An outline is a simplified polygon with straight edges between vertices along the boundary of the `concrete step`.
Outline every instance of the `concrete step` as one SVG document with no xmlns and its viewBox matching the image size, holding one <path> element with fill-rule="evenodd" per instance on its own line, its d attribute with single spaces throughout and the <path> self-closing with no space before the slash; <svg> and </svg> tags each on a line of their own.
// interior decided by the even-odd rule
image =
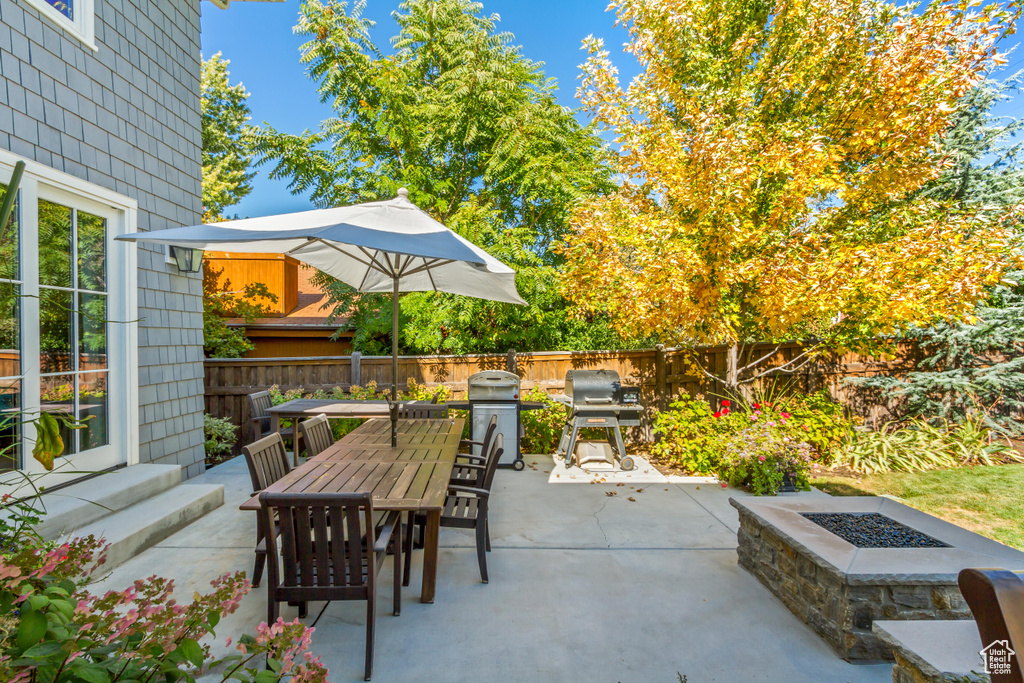
<svg viewBox="0 0 1024 683">
<path fill-rule="evenodd" d="M 222 485 L 185 484 L 177 486 L 87 525 L 75 528 L 71 533 L 76 536 L 93 535 L 98 538 L 103 537 L 110 544 L 104 569 L 109 570 L 170 536 L 187 525 L 223 504 L 224 490 Z"/>
<path fill-rule="evenodd" d="M 181 469 L 179 465 L 139 464 L 103 474 L 42 495 L 46 513 L 37 529 L 47 539 L 53 539 L 171 489 L 179 485 L 181 481 Z"/>
</svg>

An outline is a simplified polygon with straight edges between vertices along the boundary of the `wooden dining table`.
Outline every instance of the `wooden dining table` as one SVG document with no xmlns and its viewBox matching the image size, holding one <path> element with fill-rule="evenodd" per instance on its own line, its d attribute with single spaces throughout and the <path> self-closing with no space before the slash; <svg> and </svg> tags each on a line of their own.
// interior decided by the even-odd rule
<svg viewBox="0 0 1024 683">
<path fill-rule="evenodd" d="M 398 420 L 398 446 L 392 447 L 390 441 L 390 419 L 371 419 L 319 454 L 293 470 L 265 490 L 273 492 L 305 493 L 352 492 L 371 492 L 375 510 L 426 514 L 421 602 L 434 602 L 437 572 L 440 519 L 464 424 L 464 419 L 422 419 Z M 241 510 L 261 510 L 257 493 L 240 506 Z"/>
</svg>

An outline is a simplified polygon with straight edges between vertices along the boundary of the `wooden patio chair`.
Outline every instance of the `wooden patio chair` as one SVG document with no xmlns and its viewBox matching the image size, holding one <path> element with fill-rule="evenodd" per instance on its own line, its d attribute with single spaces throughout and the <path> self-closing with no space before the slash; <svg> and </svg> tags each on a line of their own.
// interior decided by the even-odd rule
<svg viewBox="0 0 1024 683">
<path fill-rule="evenodd" d="M 450 483 L 474 486 L 480 484 L 487 460 L 486 455 L 489 451 L 491 442 L 496 431 L 497 423 L 497 415 L 492 415 L 488 424 L 483 440 L 476 441 L 468 439 L 460 440 L 460 446 L 468 446 L 477 445 L 481 446 L 481 456 L 468 453 L 459 453 L 450 478 Z M 406 529 L 413 540 L 406 539 L 407 555 L 406 562 L 405 585 L 409 585 L 411 548 L 421 549 L 423 545 L 424 530 L 423 525 L 417 526 L 411 520 Z M 467 462 L 458 462 L 459 458 Z M 415 533 L 418 528 L 418 536 Z"/>
<path fill-rule="evenodd" d="M 394 615 L 400 614 L 402 572 L 400 514 L 395 511 L 387 515 L 378 536 L 375 530 L 372 497 L 370 492 L 305 494 L 264 492 L 260 497 L 264 522 L 269 531 L 266 541 L 267 547 L 277 549 L 268 569 L 268 623 L 273 624 L 278 616 L 280 602 L 299 603 L 299 617 L 306 617 L 308 601 L 365 600 L 367 605 L 365 680 L 371 681 L 374 643 L 377 578 L 389 548 L 394 551 Z"/>
<path fill-rule="evenodd" d="M 283 440 L 279 434 L 274 433 L 242 448 L 243 453 L 250 473 L 253 495 L 264 490 L 291 471 Z M 253 574 L 253 586 L 258 587 L 262 578 L 266 559 L 266 546 L 262 543 L 266 537 L 263 515 L 258 515 L 257 520 L 257 532 L 254 569 Z"/>
<path fill-rule="evenodd" d="M 486 562 L 486 555 L 491 549 L 488 520 L 488 505 L 491 487 L 497 464 L 503 453 L 503 436 L 499 433 L 494 436 L 487 455 L 485 468 L 476 486 L 468 486 L 464 484 L 449 484 L 447 497 L 439 526 L 444 527 L 474 529 L 476 538 L 476 547 L 482 582 L 489 583 Z M 406 583 L 411 569 L 411 530 L 406 539 Z M 423 528 L 426 523 L 426 515 L 417 515 L 414 521 Z"/>
<path fill-rule="evenodd" d="M 272 405 L 269 391 L 261 391 L 247 395 L 250 411 L 250 419 L 253 429 L 254 441 L 258 440 L 271 431 L 271 417 L 268 412 Z M 294 431 L 292 426 L 279 431 L 282 437 L 292 438 Z"/>
<path fill-rule="evenodd" d="M 477 441 L 466 439 L 460 440 L 460 446 L 481 446 L 481 455 L 459 453 L 457 456 L 457 462 L 453 470 L 450 483 L 477 486 L 480 482 L 480 476 L 485 470 L 487 459 L 486 455 L 490 450 L 490 445 L 497 428 L 497 415 L 492 414 L 482 440 Z M 459 463 L 458 458 L 467 462 Z"/>
<path fill-rule="evenodd" d="M 967 568 L 960 571 L 958 578 L 958 586 L 975 619 L 982 644 L 988 649 L 989 644 L 999 644 L 1019 654 L 1009 658 L 1010 669 L 1008 673 L 993 676 L 993 680 L 1020 683 L 1024 680 L 1024 672 L 1021 661 L 1024 650 L 1024 578 L 1020 573 L 999 569 L 983 569 Z"/>
<path fill-rule="evenodd" d="M 333 433 L 327 417 L 324 413 L 299 423 L 301 441 L 305 446 L 308 457 L 316 456 L 335 443 Z"/>
</svg>

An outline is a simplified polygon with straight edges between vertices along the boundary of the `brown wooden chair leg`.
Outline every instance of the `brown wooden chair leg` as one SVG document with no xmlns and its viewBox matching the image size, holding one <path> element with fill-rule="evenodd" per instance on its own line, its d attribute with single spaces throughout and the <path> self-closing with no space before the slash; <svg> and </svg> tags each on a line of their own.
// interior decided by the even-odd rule
<svg viewBox="0 0 1024 683">
<path fill-rule="evenodd" d="M 413 545 L 414 521 L 414 513 L 409 512 L 405 528 L 405 535 L 403 539 L 405 543 L 404 571 L 403 580 L 403 586 L 407 587 L 410 585 L 411 571 L 411 561 Z"/>
<path fill-rule="evenodd" d="M 308 616 L 308 603 L 303 601 L 298 603 L 298 614 L 299 618 L 304 619 Z"/>
<path fill-rule="evenodd" d="M 477 522 L 476 533 L 476 542 L 478 559 L 482 581 L 484 583 L 489 583 L 486 564 L 486 542 L 485 538 L 486 532 L 486 524 L 482 520 Z"/>
<path fill-rule="evenodd" d="M 365 681 L 370 681 L 372 674 L 374 647 L 375 623 L 375 602 L 371 594 L 367 602 L 367 624 L 366 645 L 365 668 Z"/>
<path fill-rule="evenodd" d="M 266 562 L 266 554 L 258 551 L 255 554 L 255 561 L 254 565 L 252 585 L 254 588 L 260 585 Z"/>
<path fill-rule="evenodd" d="M 485 533 L 486 543 L 486 551 L 489 552 L 491 551 L 491 543 L 489 531 L 489 522 L 486 520 L 484 520 Z"/>
</svg>

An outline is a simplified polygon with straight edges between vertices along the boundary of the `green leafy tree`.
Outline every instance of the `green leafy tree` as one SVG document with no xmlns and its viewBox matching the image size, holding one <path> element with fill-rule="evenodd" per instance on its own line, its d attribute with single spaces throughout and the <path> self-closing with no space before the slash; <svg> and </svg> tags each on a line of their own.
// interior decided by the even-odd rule
<svg viewBox="0 0 1024 683">
<path fill-rule="evenodd" d="M 497 31 L 497 16 L 483 17 L 480 4 L 462 0 L 407 0 L 393 16 L 399 29 L 388 55 L 370 39 L 373 22 L 361 17 L 364 3 L 306 1 L 302 5 L 297 32 L 309 38 L 300 51 L 322 101 L 333 106 L 334 116 L 322 122 L 319 131 L 291 135 L 265 125 L 250 136 L 260 164 L 271 164 L 270 177 L 288 179 L 294 191 L 307 193 L 316 206 L 327 207 L 391 197 L 403 186 L 410 190 L 410 199 L 440 221 L 518 270 L 517 285 L 529 305 L 522 307 L 431 293 L 405 295 L 402 303 L 403 349 L 421 352 L 496 351 L 512 346 L 525 350 L 561 346 L 614 345 L 621 342 L 600 316 L 589 321 L 570 319 L 556 273 L 561 258 L 549 247 L 563 237 L 572 204 L 583 196 L 610 191 L 612 186 L 605 148 L 590 128 L 580 126 L 570 111 L 556 104 L 554 82 L 543 75 L 541 65 L 524 57 L 509 33 Z M 356 346 L 367 353 L 385 349 L 390 343 L 386 297 L 357 295 L 351 288 L 323 276 L 319 282 L 328 292 L 337 317 L 345 316 L 357 331 Z"/>
<path fill-rule="evenodd" d="M 939 424 L 949 420 L 962 423 L 975 419 L 1000 432 L 1020 436 L 1024 431 L 1024 343 L 1024 271 L 1008 271 L 986 300 L 977 305 L 970 320 L 909 329 L 904 336 L 919 343 L 925 354 L 915 370 L 902 378 L 880 376 L 850 380 L 854 384 L 888 402 L 899 420 L 922 418 Z M 1018 75 L 1002 81 L 986 80 L 963 98 L 942 143 L 950 164 L 945 172 L 921 192 L 927 196 L 996 214 L 1024 202 L 1024 167 L 1020 160 L 1022 144 L 1014 139 L 1024 122 L 993 115 L 992 108 L 1020 89 Z"/>
<path fill-rule="evenodd" d="M 204 222 L 220 220 L 224 209 L 237 203 L 251 192 L 251 180 L 254 174 L 249 171 L 251 157 L 241 140 L 243 130 L 250 118 L 251 111 L 246 103 L 249 95 L 242 84 L 231 85 L 229 81 L 228 60 L 223 59 L 220 51 L 202 63 L 201 82 L 202 191 Z"/>
</svg>

